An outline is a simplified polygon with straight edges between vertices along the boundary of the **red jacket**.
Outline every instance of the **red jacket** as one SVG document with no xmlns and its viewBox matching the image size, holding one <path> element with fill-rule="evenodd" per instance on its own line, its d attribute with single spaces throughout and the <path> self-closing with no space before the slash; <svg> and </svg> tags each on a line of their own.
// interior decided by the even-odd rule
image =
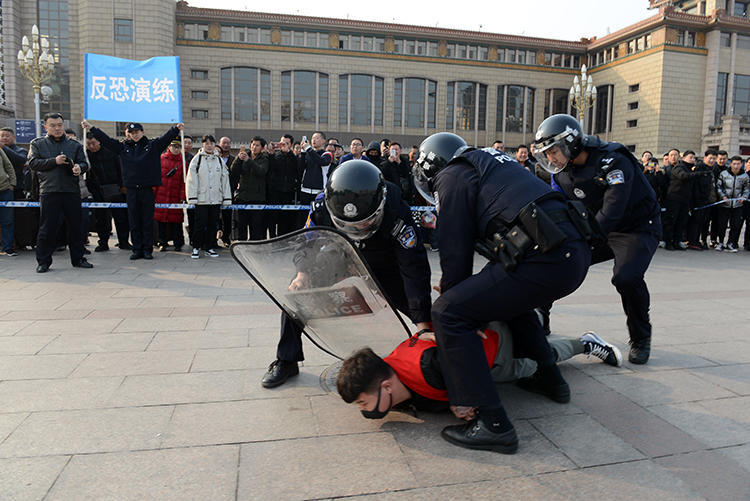
<svg viewBox="0 0 750 501">
<path fill-rule="evenodd" d="M 395 371 L 400 381 L 410 389 L 425 398 L 440 401 L 449 401 L 448 390 L 431 387 L 427 382 L 422 372 L 421 365 L 422 355 L 426 350 L 437 346 L 435 341 L 425 340 L 413 336 L 398 345 L 390 355 L 384 358 L 385 362 Z M 488 364 L 491 368 L 494 362 L 499 344 L 499 333 L 485 328 L 486 338 L 482 342 Z"/>
<path fill-rule="evenodd" d="M 168 151 L 161 155 L 161 173 L 162 185 L 154 187 L 155 193 L 155 201 L 157 204 L 162 203 L 179 203 L 186 199 L 185 185 L 183 175 L 182 157 L 180 154 L 174 155 Z M 154 212 L 154 220 L 159 222 L 176 223 L 181 223 L 183 220 L 183 209 L 170 209 L 156 208 Z M 173 168 L 177 168 L 171 177 L 166 176 Z"/>
</svg>

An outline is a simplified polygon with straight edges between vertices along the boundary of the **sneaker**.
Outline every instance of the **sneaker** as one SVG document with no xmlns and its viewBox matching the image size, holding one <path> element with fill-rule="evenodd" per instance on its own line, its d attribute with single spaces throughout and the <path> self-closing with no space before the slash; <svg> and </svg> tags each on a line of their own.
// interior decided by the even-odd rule
<svg viewBox="0 0 750 501">
<path fill-rule="evenodd" d="M 665 248 L 666 246 L 666 245 L 665 241 L 659 241 L 658 246 L 660 248 Z"/>
<path fill-rule="evenodd" d="M 159 252 L 166 252 L 168 247 L 167 244 L 159 244 L 158 247 Z"/>
<path fill-rule="evenodd" d="M 104 243 L 100 243 L 95 247 L 94 252 L 100 252 L 109 251 L 109 247 L 108 244 Z"/>
<path fill-rule="evenodd" d="M 629 361 L 634 364 L 646 364 L 650 355 L 650 337 L 635 341 L 630 341 L 631 346 L 629 356 Z"/>
<path fill-rule="evenodd" d="M 688 246 L 683 242 L 680 241 L 675 243 L 675 250 L 687 250 Z"/>
<path fill-rule="evenodd" d="M 719 242 L 715 244 L 714 250 L 719 251 L 723 251 L 724 249 L 724 244 L 720 242 Z"/>
<path fill-rule="evenodd" d="M 19 255 L 13 250 L 7 250 L 9 251 L 4 251 L 1 253 L 0 254 L 4 255 L 8 257 L 15 257 Z"/>
<path fill-rule="evenodd" d="M 622 356 L 620 350 L 615 346 L 605 341 L 593 332 L 586 332 L 580 337 L 580 341 L 584 344 L 584 352 L 590 358 L 592 355 L 600 359 L 605 363 L 612 366 L 618 367 L 622 365 Z"/>
<path fill-rule="evenodd" d="M 199 259 L 200 255 L 200 253 L 199 249 L 195 248 L 193 248 L 191 256 L 192 259 Z"/>
<path fill-rule="evenodd" d="M 219 255 L 213 248 L 207 250 L 206 253 L 209 257 L 213 257 L 214 258 L 219 256 Z"/>
<path fill-rule="evenodd" d="M 733 244 L 731 243 L 726 246 L 726 251 L 732 253 L 737 253 L 739 249 Z"/>
</svg>

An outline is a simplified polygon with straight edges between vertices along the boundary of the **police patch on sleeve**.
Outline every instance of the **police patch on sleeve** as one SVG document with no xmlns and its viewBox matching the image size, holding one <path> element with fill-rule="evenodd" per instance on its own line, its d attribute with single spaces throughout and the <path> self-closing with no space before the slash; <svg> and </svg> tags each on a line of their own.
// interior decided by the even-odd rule
<svg viewBox="0 0 750 501">
<path fill-rule="evenodd" d="M 611 171 L 607 174 L 606 179 L 608 185 L 612 185 L 623 184 L 625 180 L 622 170 L 617 169 Z"/>
<path fill-rule="evenodd" d="M 413 227 L 410 225 L 403 227 L 396 237 L 402 247 L 406 249 L 410 249 L 415 247 L 417 243 L 416 233 Z"/>
</svg>

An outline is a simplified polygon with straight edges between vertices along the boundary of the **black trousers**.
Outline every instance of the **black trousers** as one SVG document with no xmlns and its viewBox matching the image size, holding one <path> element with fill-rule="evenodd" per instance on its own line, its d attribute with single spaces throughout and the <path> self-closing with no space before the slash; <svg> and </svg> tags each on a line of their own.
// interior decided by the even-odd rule
<svg viewBox="0 0 750 501">
<path fill-rule="evenodd" d="M 302 331 L 294 321 L 284 312 L 281 313 L 281 334 L 279 343 L 277 347 L 277 359 L 284 361 L 300 361 L 304 360 L 301 336 Z M 393 267 L 386 269 L 374 269 L 373 272 L 379 284 L 389 301 L 401 312 L 408 316 L 408 301 L 404 289 L 403 280 L 395 262 Z"/>
<path fill-rule="evenodd" d="M 233 217 L 236 210 L 219 210 L 219 218 L 220 228 L 222 232 L 221 240 L 227 247 L 234 238 L 233 229 Z"/>
<path fill-rule="evenodd" d="M 475 332 L 491 320 L 504 320 L 513 334 L 514 356 L 535 360 L 540 367 L 554 365 L 555 358 L 534 308 L 550 303 L 571 293 L 583 282 L 590 264 L 591 254 L 588 244 L 579 239 L 565 242 L 559 247 L 544 254 L 533 254 L 524 259 L 514 271 L 506 271 L 501 263 L 490 262 L 478 273 L 462 281 L 441 294 L 432 307 L 432 318 L 437 340 L 439 357 L 451 403 L 457 405 L 496 407 L 501 405 L 499 396 L 492 380 L 481 340 Z"/>
<path fill-rule="evenodd" d="M 191 247 L 195 247 L 193 240 L 193 236 L 195 228 L 195 209 L 186 209 L 187 217 L 187 226 L 188 242 Z"/>
<path fill-rule="evenodd" d="M 167 246 L 168 241 L 173 241 L 173 243 L 176 248 L 184 246 L 185 243 L 183 230 L 181 222 L 157 222 L 158 238 L 159 245 Z"/>
<path fill-rule="evenodd" d="M 238 210 L 236 234 L 239 240 L 248 240 L 248 235 L 250 240 L 262 240 L 267 238 L 267 230 L 266 211 L 260 210 Z"/>
<path fill-rule="evenodd" d="M 682 241 L 685 235 L 686 228 L 688 219 L 689 203 L 673 199 L 667 199 L 665 205 L 666 211 L 663 218 L 664 224 L 664 240 L 667 245 L 674 245 Z"/>
<path fill-rule="evenodd" d="M 78 263 L 84 255 L 84 248 L 81 236 L 81 204 L 80 193 L 43 193 L 40 197 L 40 224 L 37 238 L 36 257 L 39 264 L 51 265 L 52 261 L 52 255 L 56 247 L 57 236 L 61 213 L 66 223 L 68 243 L 71 263 Z"/>
<path fill-rule="evenodd" d="M 29 246 L 35 246 L 39 229 L 40 217 L 39 210 L 34 207 L 16 207 L 14 217 L 15 217 L 14 228 L 16 245 L 20 247 Z"/>
<path fill-rule="evenodd" d="M 132 188 L 128 187 L 126 193 L 127 210 L 133 249 L 134 252 L 150 253 L 153 251 L 154 229 L 154 220 L 153 220 L 155 200 L 154 192 L 152 187 L 140 187 Z"/>
<path fill-rule="evenodd" d="M 299 216 L 298 211 L 288 210 L 275 210 L 273 211 L 266 211 L 267 217 L 267 224 L 270 238 L 286 234 L 298 228 L 297 223 Z M 294 204 L 294 192 L 285 192 L 270 190 L 268 194 L 268 203 L 274 205 Z"/>
<path fill-rule="evenodd" d="M 598 263 L 614 259 L 613 276 L 611 280 L 621 297 L 622 306 L 627 318 L 627 324 L 631 342 L 651 337 L 651 327 L 649 315 L 650 303 L 650 295 L 644 279 L 645 273 L 658 246 L 658 237 L 648 233 L 621 233 L 613 232 L 608 235 L 607 244 L 593 249 L 592 264 Z"/>
<path fill-rule="evenodd" d="M 99 244 L 107 244 L 112 232 L 112 221 L 114 218 L 114 224 L 119 244 L 123 245 L 128 243 L 129 235 L 129 225 L 127 209 L 117 208 L 111 209 L 95 209 L 93 212 L 95 219 L 96 229 Z"/>
<path fill-rule="evenodd" d="M 689 244 L 700 245 L 700 241 L 707 242 L 707 240 L 701 238 L 706 236 L 710 217 L 709 207 L 705 209 L 697 210 L 692 210 L 687 223 L 687 238 Z M 706 204 L 698 204 L 698 206 Z"/>
<path fill-rule="evenodd" d="M 719 242 L 724 242 L 724 238 L 728 223 L 730 229 L 728 239 L 726 243 L 732 244 L 737 248 L 742 225 L 744 208 L 742 207 L 730 208 L 719 206 L 719 220 L 717 228 L 717 238 Z M 745 241 L 748 238 L 746 229 Z"/>
<path fill-rule="evenodd" d="M 220 205 L 196 205 L 195 210 L 195 228 L 193 232 L 193 247 L 196 248 L 206 250 L 214 248 L 216 244 L 216 236 L 220 207 Z"/>
<path fill-rule="evenodd" d="M 745 250 L 750 251 L 750 202 L 745 202 L 743 205 L 743 217 L 745 221 L 744 246 Z"/>
</svg>

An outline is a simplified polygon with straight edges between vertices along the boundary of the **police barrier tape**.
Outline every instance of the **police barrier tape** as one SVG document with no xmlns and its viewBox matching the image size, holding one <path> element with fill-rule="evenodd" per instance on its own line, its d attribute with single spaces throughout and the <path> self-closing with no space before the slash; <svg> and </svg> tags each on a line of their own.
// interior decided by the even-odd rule
<svg viewBox="0 0 750 501">
<path fill-rule="evenodd" d="M 234 204 L 220 207 L 224 210 L 229 210 L 233 209 L 242 210 L 310 210 L 310 205 L 279 205 L 257 204 Z M 89 202 L 82 202 L 80 206 L 91 208 L 127 208 L 127 203 Z M 0 202 L 0 207 L 39 207 L 40 202 L 16 201 Z M 157 203 L 154 208 L 179 209 L 191 209 L 196 207 L 192 204 L 165 204 Z M 420 212 L 435 211 L 435 207 L 429 206 L 412 206 L 411 210 Z"/>
<path fill-rule="evenodd" d="M 721 200 L 714 203 L 691 209 L 692 210 L 700 210 L 711 207 L 728 202 L 739 201 L 745 201 L 745 199 L 743 198 L 730 198 L 732 199 Z"/>
</svg>

